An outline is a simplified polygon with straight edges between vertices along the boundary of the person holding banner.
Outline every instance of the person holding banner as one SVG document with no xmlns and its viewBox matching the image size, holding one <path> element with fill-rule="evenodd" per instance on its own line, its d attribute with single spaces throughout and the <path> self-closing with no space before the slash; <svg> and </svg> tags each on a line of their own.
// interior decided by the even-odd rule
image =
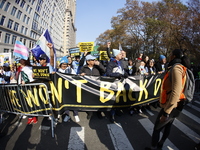
<svg viewBox="0 0 200 150">
<path fill-rule="evenodd" d="M 185 104 L 186 99 L 183 92 L 183 89 L 186 82 L 187 77 L 186 76 L 186 71 L 183 71 L 185 67 L 190 69 L 190 62 L 188 58 L 183 54 L 182 50 L 178 49 L 176 49 L 172 51 L 169 64 L 166 73 L 162 82 L 160 100 L 160 105 L 162 109 L 160 111 L 157 117 L 154 127 L 152 136 L 151 147 L 148 147 L 144 149 L 147 150 L 162 149 L 163 145 L 165 141 L 168 137 L 170 133 L 171 127 L 176 117 L 178 117 L 182 110 Z M 161 140 L 160 137 L 160 133 L 164 128 L 164 130 Z"/>
<path fill-rule="evenodd" d="M 58 70 L 58 72 L 63 73 L 72 74 L 76 74 L 75 71 L 71 68 L 72 67 L 68 65 L 68 58 L 65 57 L 61 59 L 59 67 L 60 67 Z M 73 114 L 76 122 L 80 122 L 80 119 L 78 115 L 78 111 L 74 110 L 73 109 Z M 64 112 L 65 116 L 65 117 L 63 121 L 66 122 L 68 122 L 69 118 L 70 120 L 69 110 L 67 110 Z"/>
<path fill-rule="evenodd" d="M 113 58 L 108 64 L 106 70 L 106 76 L 113 77 L 118 78 L 116 79 L 126 78 L 128 77 L 128 73 L 124 71 L 124 67 L 122 62 L 120 60 L 122 59 L 122 55 L 121 51 L 117 49 L 113 49 L 114 60 Z M 115 121 L 115 110 L 111 110 L 111 116 L 110 120 L 113 124 Z"/>
<path fill-rule="evenodd" d="M 85 57 L 86 61 L 87 64 L 82 67 L 80 71 L 80 75 L 82 76 L 86 75 L 93 76 L 99 76 L 104 75 L 105 71 L 105 69 L 103 65 L 98 61 L 94 60 L 97 59 L 93 56 L 89 54 L 90 55 L 88 55 Z M 93 112 L 87 112 L 88 116 L 87 115 L 87 119 L 90 119 L 92 116 Z M 97 112 L 98 117 L 101 118 L 101 112 Z"/>
</svg>

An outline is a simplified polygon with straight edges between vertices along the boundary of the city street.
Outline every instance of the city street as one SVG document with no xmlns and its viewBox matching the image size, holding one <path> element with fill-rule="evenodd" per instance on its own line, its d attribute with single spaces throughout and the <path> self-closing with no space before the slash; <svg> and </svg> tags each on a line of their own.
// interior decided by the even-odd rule
<svg viewBox="0 0 200 150">
<path fill-rule="evenodd" d="M 2 131 L 7 133 L 7 135 L 0 138 L 0 150 L 64 150 L 68 149 L 91 150 L 142 150 L 147 146 L 150 146 L 150 144 L 153 126 L 157 115 L 160 108 L 151 107 L 151 110 L 144 110 L 142 114 L 136 114 L 130 115 L 128 110 L 125 110 L 121 116 L 116 116 L 116 123 L 110 123 L 109 116 L 109 112 L 102 112 L 103 119 L 99 119 L 95 112 L 90 120 L 87 120 L 87 116 L 86 112 L 79 112 L 80 122 L 76 123 L 72 112 L 70 112 L 71 120 L 66 123 L 62 122 L 57 124 L 55 131 L 55 138 L 52 138 L 50 122 L 48 118 L 38 117 L 38 124 L 26 125 L 27 119 L 23 119 L 18 116 L 12 115 L 4 115 L 8 117 L 0 126 Z M 193 150 L 195 145 L 200 142 L 200 100 L 199 93 L 195 93 L 195 101 L 191 104 L 186 105 L 180 117 L 175 120 L 170 135 L 163 148 L 163 150 Z"/>
</svg>

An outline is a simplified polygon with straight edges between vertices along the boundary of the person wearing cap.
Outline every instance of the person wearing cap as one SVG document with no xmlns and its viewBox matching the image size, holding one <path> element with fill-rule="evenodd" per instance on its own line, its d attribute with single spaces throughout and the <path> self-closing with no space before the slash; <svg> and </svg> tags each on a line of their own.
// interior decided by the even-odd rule
<svg viewBox="0 0 200 150">
<path fill-rule="evenodd" d="M 103 65 L 98 61 L 95 60 L 96 58 L 90 54 L 85 57 L 86 61 L 86 65 L 83 66 L 80 71 L 80 75 L 85 76 L 83 75 L 95 76 L 99 76 L 104 75 L 105 71 L 105 69 Z"/>
<path fill-rule="evenodd" d="M 167 69 L 167 64 L 166 57 L 164 55 L 160 55 L 159 58 L 159 63 L 158 61 L 155 65 L 157 73 L 162 74 L 160 73 L 165 73 L 165 72 Z"/>
<path fill-rule="evenodd" d="M 83 66 L 80 71 L 80 75 L 82 76 L 86 75 L 91 76 L 99 76 L 104 75 L 105 71 L 105 69 L 103 65 L 98 61 L 95 60 L 96 58 L 90 54 L 85 57 L 86 61 L 86 65 Z M 87 114 L 87 119 L 90 119 L 92 116 L 93 112 L 87 112 L 88 116 Z M 97 112 L 98 117 L 101 118 L 101 112 Z"/>
<path fill-rule="evenodd" d="M 52 73 L 53 72 L 54 60 L 53 43 L 52 45 L 52 43 L 48 43 L 47 46 L 49 47 L 50 51 L 50 63 L 48 63 L 49 59 L 47 55 L 45 53 L 41 54 L 40 53 L 39 60 L 39 66 L 49 66 L 49 72 Z"/>
<path fill-rule="evenodd" d="M 64 57 L 60 62 L 59 68 L 60 67 L 58 70 L 58 72 L 62 73 L 75 74 L 76 74 L 74 70 L 72 69 L 70 65 L 68 65 L 68 58 L 66 57 Z M 63 120 L 64 122 L 68 122 L 69 118 L 70 120 L 69 110 L 66 110 L 64 113 L 65 116 Z M 78 111 L 74 110 L 73 109 L 73 114 L 77 123 L 78 122 L 80 121 L 78 114 Z"/>
<path fill-rule="evenodd" d="M 58 72 L 62 73 L 75 74 L 77 73 L 71 68 L 71 67 L 68 63 L 68 58 L 64 58 L 66 59 L 61 60 L 59 67 Z"/>
<path fill-rule="evenodd" d="M 111 60 L 108 64 L 106 68 L 106 76 L 113 77 L 118 78 L 116 79 L 121 79 L 122 77 L 126 78 L 128 77 L 128 73 L 124 71 L 124 67 L 122 62 L 120 60 L 122 59 L 122 55 L 121 51 L 117 49 L 113 49 L 113 54 L 114 58 L 112 59 Z M 112 111 L 111 109 L 111 115 L 110 120 L 113 124 L 115 121 L 115 112 L 117 112 L 113 109 Z"/>
</svg>

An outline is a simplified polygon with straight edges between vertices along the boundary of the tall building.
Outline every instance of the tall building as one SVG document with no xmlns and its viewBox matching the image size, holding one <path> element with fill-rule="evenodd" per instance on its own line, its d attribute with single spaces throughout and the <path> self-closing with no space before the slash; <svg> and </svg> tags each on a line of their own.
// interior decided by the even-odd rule
<svg viewBox="0 0 200 150">
<path fill-rule="evenodd" d="M 75 27 L 75 23 L 76 7 L 76 0 L 66 0 L 67 5 L 66 10 L 65 22 L 64 29 L 64 35 L 63 39 L 65 40 L 64 43 L 64 55 L 69 55 L 69 48 L 72 48 L 76 46 L 76 31 L 77 29 Z"/>
<path fill-rule="evenodd" d="M 76 31 L 74 25 L 76 5 L 76 0 L 0 0 L 0 53 L 12 53 L 14 48 L 15 41 L 17 40 L 23 42 L 25 46 L 29 49 L 33 48 L 34 45 L 45 29 L 48 29 L 52 38 L 56 52 L 57 57 L 61 57 L 67 54 L 67 50 L 70 46 L 73 47 L 75 46 Z"/>
</svg>

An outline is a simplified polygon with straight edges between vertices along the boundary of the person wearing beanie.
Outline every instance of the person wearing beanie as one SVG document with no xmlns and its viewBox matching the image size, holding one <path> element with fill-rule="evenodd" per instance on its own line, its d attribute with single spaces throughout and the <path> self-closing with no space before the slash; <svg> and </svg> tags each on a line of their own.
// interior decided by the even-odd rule
<svg viewBox="0 0 200 150">
<path fill-rule="evenodd" d="M 112 59 L 111 60 L 108 64 L 106 70 L 106 76 L 113 77 L 115 77 L 117 79 L 121 79 L 122 77 L 126 78 L 128 77 L 128 73 L 124 71 L 124 67 L 122 62 L 120 60 L 122 59 L 122 55 L 121 51 L 117 49 L 113 49 L 113 54 L 114 58 Z M 111 109 L 111 115 L 110 120 L 113 124 L 115 121 L 115 114 L 116 110 L 114 108 L 112 111 Z"/>
<path fill-rule="evenodd" d="M 166 60 L 166 57 L 164 55 L 160 55 L 159 57 L 159 61 L 158 62 L 157 61 L 155 65 L 157 73 L 162 74 L 160 73 L 165 73 L 167 68 L 168 64 Z"/>
</svg>

